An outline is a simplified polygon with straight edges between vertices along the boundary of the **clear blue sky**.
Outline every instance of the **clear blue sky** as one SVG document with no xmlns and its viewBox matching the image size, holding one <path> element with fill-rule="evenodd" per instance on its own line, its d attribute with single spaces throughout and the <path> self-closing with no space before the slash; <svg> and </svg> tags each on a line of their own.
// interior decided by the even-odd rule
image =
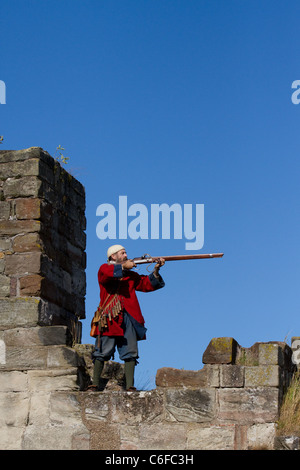
<svg viewBox="0 0 300 470">
<path fill-rule="evenodd" d="M 218 0 L 121 0 L 2 0 L 0 14 L 1 79 L 6 83 L 6 105 L 0 105 L 0 134 L 5 136 L 1 149 L 19 149 L 40 146 L 53 155 L 58 144 L 64 146 L 70 159 L 67 168 L 85 185 L 87 198 L 87 274 L 86 319 L 83 323 L 83 343 L 94 342 L 89 336 L 90 321 L 100 298 L 96 272 L 106 258 L 107 247 L 120 240 L 99 240 L 96 235 L 96 209 L 102 202 L 117 206 L 119 195 L 127 195 L 128 204 L 141 203 L 150 209 L 151 204 L 204 204 L 204 245 L 200 253 L 225 252 L 224 259 L 169 263 L 161 270 L 167 286 L 158 292 L 138 295 L 148 329 L 146 341 L 140 343 L 140 363 L 136 372 L 139 382 L 153 380 L 157 369 L 164 366 L 196 370 L 203 368 L 202 355 L 212 337 L 231 336 L 246 348 L 259 341 L 282 341 L 300 335 L 299 314 L 299 234 L 300 106 L 291 103 L 292 81 L 300 79 L 299 55 L 300 51 L 299 19 L 300 5 L 298 1 Z M 129 240 L 121 240 L 131 257 L 147 252 L 156 255 L 186 254 L 185 240 Z"/>
</svg>

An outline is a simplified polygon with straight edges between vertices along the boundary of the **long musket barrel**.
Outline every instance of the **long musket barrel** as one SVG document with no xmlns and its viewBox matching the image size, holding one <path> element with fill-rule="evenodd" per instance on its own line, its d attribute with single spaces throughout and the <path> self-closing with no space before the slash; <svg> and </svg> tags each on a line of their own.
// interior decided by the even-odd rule
<svg viewBox="0 0 300 470">
<path fill-rule="evenodd" d="M 141 257 L 137 258 L 134 258 L 130 261 L 132 261 L 136 264 L 143 264 L 156 262 L 157 260 L 161 258 L 165 260 L 166 261 L 173 261 L 188 260 L 197 259 L 218 258 L 223 257 L 224 253 L 211 253 L 213 254 L 207 254 L 189 255 L 185 255 L 163 256 L 153 256 L 145 255 Z"/>
</svg>

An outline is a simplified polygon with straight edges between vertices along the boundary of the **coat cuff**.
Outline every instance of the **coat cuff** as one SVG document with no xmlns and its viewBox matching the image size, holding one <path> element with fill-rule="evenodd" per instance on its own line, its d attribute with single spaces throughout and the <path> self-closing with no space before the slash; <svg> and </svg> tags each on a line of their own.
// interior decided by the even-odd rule
<svg viewBox="0 0 300 470">
<path fill-rule="evenodd" d="M 156 278 L 152 272 L 150 275 L 149 273 L 149 278 L 153 288 L 156 290 L 157 289 L 159 289 L 165 286 L 165 283 L 160 274 L 158 278 L 157 277 Z"/>
<path fill-rule="evenodd" d="M 121 264 L 117 264 L 113 266 L 115 267 L 114 268 L 113 277 L 115 277 L 119 278 L 123 277 L 123 273 L 122 266 Z"/>
</svg>

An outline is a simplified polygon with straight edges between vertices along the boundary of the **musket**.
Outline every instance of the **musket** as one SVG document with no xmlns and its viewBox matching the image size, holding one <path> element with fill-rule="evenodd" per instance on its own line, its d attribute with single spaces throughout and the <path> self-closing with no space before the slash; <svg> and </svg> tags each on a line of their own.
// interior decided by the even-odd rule
<svg viewBox="0 0 300 470">
<path fill-rule="evenodd" d="M 211 254 L 205 254 L 185 255 L 163 256 L 153 256 L 153 257 L 147 254 L 143 255 L 143 256 L 131 259 L 130 261 L 134 262 L 136 265 L 143 264 L 152 263 L 156 262 L 160 259 L 164 259 L 166 262 L 169 261 L 191 260 L 196 259 L 218 258 L 223 257 L 224 253 L 213 253 Z"/>
</svg>

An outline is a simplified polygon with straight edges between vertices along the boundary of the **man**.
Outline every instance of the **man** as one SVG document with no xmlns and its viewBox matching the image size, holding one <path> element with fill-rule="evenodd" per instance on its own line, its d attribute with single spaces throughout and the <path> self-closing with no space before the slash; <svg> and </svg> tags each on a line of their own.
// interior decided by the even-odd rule
<svg viewBox="0 0 300 470">
<path fill-rule="evenodd" d="M 126 391 L 136 391 L 134 384 L 134 371 L 138 357 L 138 347 L 137 342 L 146 338 L 146 332 L 145 323 L 135 291 L 151 292 L 164 287 L 165 283 L 159 273 L 160 268 L 165 262 L 162 258 L 155 264 L 154 271 L 148 276 L 142 275 L 130 270 L 137 265 L 128 259 L 125 248 L 120 245 L 112 245 L 107 252 L 107 263 L 101 266 L 98 273 L 98 280 L 100 288 L 100 300 L 101 316 L 98 327 L 95 351 L 93 355 L 94 365 L 94 373 L 92 389 L 98 390 L 101 375 L 105 361 L 109 360 L 114 354 L 117 346 L 120 359 L 125 361 Z"/>
</svg>

